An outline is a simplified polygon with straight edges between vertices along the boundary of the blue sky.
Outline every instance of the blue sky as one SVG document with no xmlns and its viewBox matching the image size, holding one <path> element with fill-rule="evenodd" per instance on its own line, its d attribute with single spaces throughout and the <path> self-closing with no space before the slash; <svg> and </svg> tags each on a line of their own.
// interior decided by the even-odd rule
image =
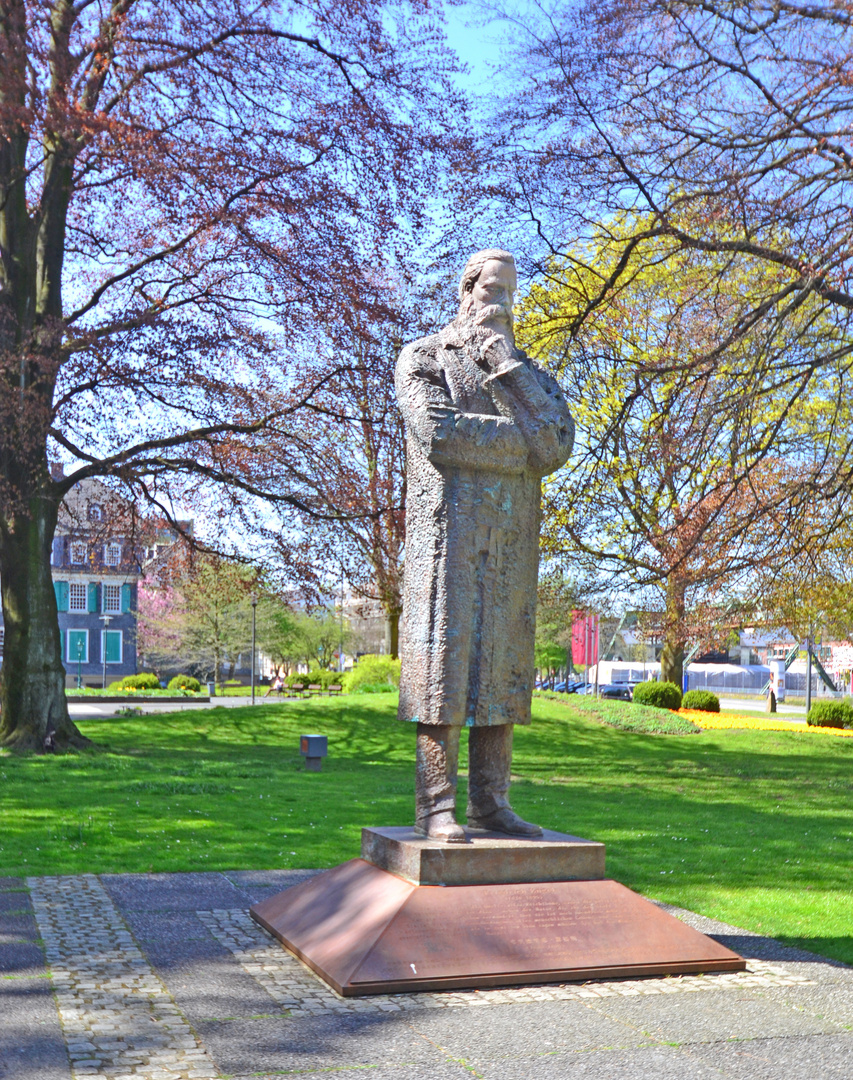
<svg viewBox="0 0 853 1080">
<path fill-rule="evenodd" d="M 462 78 L 463 85 L 469 86 L 472 90 L 482 92 L 487 84 L 490 74 L 488 64 L 497 60 L 499 56 L 499 48 L 494 40 L 500 36 L 500 29 L 479 25 L 482 21 L 480 4 L 472 2 L 447 7 L 445 11 L 449 44 L 457 54 L 471 69 L 469 74 Z"/>
</svg>

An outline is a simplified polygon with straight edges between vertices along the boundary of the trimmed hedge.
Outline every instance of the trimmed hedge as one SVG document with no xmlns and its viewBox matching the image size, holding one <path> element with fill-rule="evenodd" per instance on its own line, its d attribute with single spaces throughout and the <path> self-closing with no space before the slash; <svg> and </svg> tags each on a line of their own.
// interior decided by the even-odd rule
<svg viewBox="0 0 853 1080">
<path fill-rule="evenodd" d="M 341 672 L 316 669 L 306 673 L 295 673 L 288 676 L 284 679 L 284 685 L 290 689 L 297 685 L 302 685 L 306 687 L 310 685 L 319 685 L 325 690 L 334 685 L 342 685 L 343 676 Z"/>
<path fill-rule="evenodd" d="M 811 707 L 807 716 L 807 725 L 812 726 L 839 728 L 848 728 L 853 727 L 853 706 L 847 701 L 834 700 L 815 702 Z"/>
<path fill-rule="evenodd" d="M 180 674 L 173 677 L 168 683 L 167 689 L 176 691 L 185 690 L 193 692 L 199 692 L 201 688 L 200 682 L 197 678 L 184 674 Z"/>
<path fill-rule="evenodd" d="M 399 687 L 401 666 L 399 659 L 393 659 L 387 655 L 368 654 L 359 658 L 352 670 L 346 673 L 344 688 L 347 692 L 357 692 L 361 686 L 386 684 L 389 689 Z"/>
<path fill-rule="evenodd" d="M 128 675 L 110 685 L 109 689 L 113 691 L 128 690 L 128 689 L 139 690 L 151 690 L 160 689 L 160 681 L 156 675 L 152 673 L 141 673 L 134 675 Z"/>
<path fill-rule="evenodd" d="M 713 713 L 719 713 L 720 709 L 719 697 L 710 691 L 697 689 L 688 691 L 682 698 L 681 706 L 682 708 Z"/>
<path fill-rule="evenodd" d="M 633 702 L 639 704 L 676 711 L 682 706 L 682 692 L 676 684 L 669 682 L 649 681 L 637 684 L 634 688 L 633 695 Z"/>
</svg>

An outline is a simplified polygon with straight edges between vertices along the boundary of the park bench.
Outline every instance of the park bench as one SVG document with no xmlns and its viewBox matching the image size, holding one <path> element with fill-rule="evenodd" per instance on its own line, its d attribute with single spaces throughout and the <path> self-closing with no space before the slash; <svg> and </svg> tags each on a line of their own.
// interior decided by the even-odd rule
<svg viewBox="0 0 853 1080">
<path fill-rule="evenodd" d="M 342 693 L 342 685 L 336 684 L 328 687 L 327 691 L 330 696 L 334 695 L 338 695 Z"/>
<path fill-rule="evenodd" d="M 316 695 L 322 695 L 324 691 L 322 685 L 318 684 L 310 684 L 307 689 L 308 694 L 309 696 Z"/>
</svg>

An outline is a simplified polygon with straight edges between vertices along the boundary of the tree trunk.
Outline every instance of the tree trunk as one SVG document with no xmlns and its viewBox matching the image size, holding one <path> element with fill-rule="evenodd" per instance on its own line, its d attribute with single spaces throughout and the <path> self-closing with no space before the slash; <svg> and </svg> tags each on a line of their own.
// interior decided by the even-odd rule
<svg viewBox="0 0 853 1080">
<path fill-rule="evenodd" d="M 50 554 L 58 515 L 58 502 L 40 493 L 29 500 L 29 515 L 23 510 L 0 524 L 0 581 L 5 632 L 1 687 L 0 744 L 15 750 L 62 750 L 89 744 L 69 718 L 65 693 L 65 671 L 63 667 L 56 601 L 50 569 Z"/>
<path fill-rule="evenodd" d="M 400 611 L 395 609 L 391 611 L 386 611 L 385 628 L 385 650 L 388 655 L 394 659 L 398 659 L 399 647 L 399 631 Z"/>
<path fill-rule="evenodd" d="M 685 641 L 684 637 L 685 587 L 683 583 L 675 579 L 669 579 L 667 583 L 666 600 L 666 610 L 663 647 L 660 658 L 661 668 L 661 680 L 674 683 L 681 689 L 683 678 L 683 665 Z"/>
</svg>

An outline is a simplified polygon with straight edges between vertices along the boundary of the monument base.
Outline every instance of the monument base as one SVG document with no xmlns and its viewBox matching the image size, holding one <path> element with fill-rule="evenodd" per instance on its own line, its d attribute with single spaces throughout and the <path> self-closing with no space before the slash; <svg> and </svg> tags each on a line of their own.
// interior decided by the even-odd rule
<svg viewBox="0 0 853 1080">
<path fill-rule="evenodd" d="M 542 865 L 542 847 L 562 845 L 562 857 L 597 862 L 599 844 L 580 849 L 578 838 L 551 833 L 537 841 L 514 841 L 474 832 L 481 850 L 494 847 L 496 874 L 505 875 L 507 843 L 513 845 L 512 859 L 522 881 L 472 884 L 418 884 L 362 858 L 352 860 L 251 907 L 250 915 L 343 996 L 644 976 L 745 970 L 743 959 L 613 880 L 525 880 L 524 851 L 529 851 L 528 866 Z M 400 867 L 400 847 L 402 830 L 365 830 L 362 847 L 376 859 L 378 851 Z M 436 877 L 436 858 L 423 856 L 435 843 L 416 839 L 405 866 L 411 876 Z M 462 864 L 455 861 L 461 846 L 454 847 L 449 877 L 458 878 Z M 476 878 L 484 878 L 488 857 L 478 856 Z"/>
</svg>

